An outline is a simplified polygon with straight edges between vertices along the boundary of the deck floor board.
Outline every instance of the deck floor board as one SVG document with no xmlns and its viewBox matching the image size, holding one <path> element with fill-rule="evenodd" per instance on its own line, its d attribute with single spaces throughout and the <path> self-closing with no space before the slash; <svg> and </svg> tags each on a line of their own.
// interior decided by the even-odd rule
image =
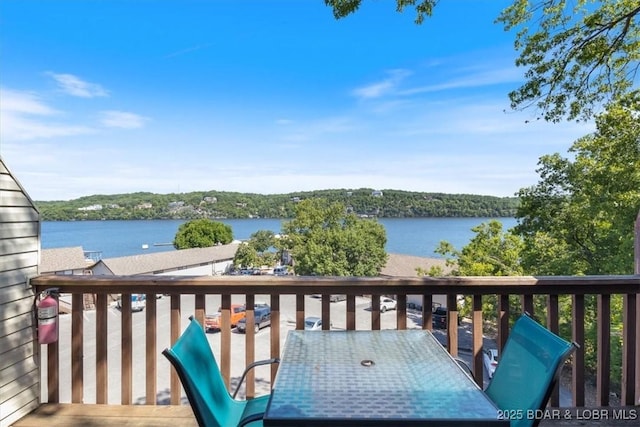
<svg viewBox="0 0 640 427">
<path fill-rule="evenodd" d="M 133 427 L 197 427 L 197 422 L 189 405 L 160 405 L 156 406 L 146 405 L 112 405 L 90 404 L 43 404 L 35 411 L 10 426 L 13 427 L 102 427 L 122 426 Z M 570 417 L 559 417 L 562 419 L 542 419 L 539 427 L 569 427 L 573 426 L 590 427 L 599 427 L 603 426 L 616 427 L 637 427 L 640 423 L 640 406 L 616 408 L 572 408 Z M 608 411 L 608 416 L 601 416 Z M 616 412 L 617 416 L 613 415 L 612 411 Z"/>
</svg>

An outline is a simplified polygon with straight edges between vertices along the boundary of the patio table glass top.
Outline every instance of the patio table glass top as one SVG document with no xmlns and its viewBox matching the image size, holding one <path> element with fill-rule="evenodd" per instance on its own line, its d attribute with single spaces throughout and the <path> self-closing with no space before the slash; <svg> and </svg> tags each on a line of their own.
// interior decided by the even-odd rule
<svg viewBox="0 0 640 427">
<path fill-rule="evenodd" d="M 508 421 L 498 420 L 499 411 L 486 395 L 462 369 L 428 330 L 383 330 L 379 331 L 289 331 L 264 421 L 264 426 L 375 425 L 473 425 L 508 425 Z"/>
</svg>

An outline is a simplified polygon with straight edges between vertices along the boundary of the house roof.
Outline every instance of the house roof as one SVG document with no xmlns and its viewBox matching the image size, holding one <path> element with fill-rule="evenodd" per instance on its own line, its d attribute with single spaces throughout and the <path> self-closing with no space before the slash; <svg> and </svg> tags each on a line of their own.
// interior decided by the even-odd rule
<svg viewBox="0 0 640 427">
<path fill-rule="evenodd" d="M 41 260 L 39 268 L 40 274 L 48 274 L 70 270 L 85 269 L 93 263 L 86 261 L 83 249 L 80 245 L 76 247 L 55 248 L 49 249 L 42 249 L 41 254 Z"/>
<path fill-rule="evenodd" d="M 227 245 L 222 245 L 205 248 L 196 248 L 104 259 L 95 264 L 101 263 L 115 275 L 128 275 L 151 274 L 158 272 L 200 265 L 206 263 L 224 261 L 233 259 L 239 245 L 237 242 Z M 40 273 L 44 274 L 72 270 L 89 268 L 91 264 L 86 261 L 82 247 L 69 247 L 65 248 L 43 249 L 40 266 Z M 389 253 L 387 263 L 379 275 L 390 277 L 417 277 L 416 268 L 420 267 L 427 272 L 432 266 L 441 266 L 445 274 L 451 270 L 442 259 Z"/>
<path fill-rule="evenodd" d="M 442 268 L 445 275 L 451 271 L 451 267 L 446 265 L 445 259 L 421 257 L 409 255 L 388 253 L 388 262 L 381 271 L 380 275 L 390 277 L 413 277 L 417 276 L 416 268 L 419 267 L 428 272 L 432 266 L 438 266 Z"/>
<path fill-rule="evenodd" d="M 226 245 L 221 245 L 204 248 L 195 248 L 138 255 L 114 258 L 108 258 L 100 260 L 96 265 L 102 264 L 107 268 L 115 275 L 130 275 L 153 274 L 158 272 L 200 265 L 214 262 L 225 261 L 233 259 L 239 245 L 238 242 Z"/>
</svg>

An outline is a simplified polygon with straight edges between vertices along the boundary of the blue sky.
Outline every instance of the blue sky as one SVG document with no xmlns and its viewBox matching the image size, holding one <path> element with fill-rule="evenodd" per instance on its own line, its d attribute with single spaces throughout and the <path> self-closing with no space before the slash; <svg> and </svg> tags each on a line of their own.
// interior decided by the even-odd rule
<svg viewBox="0 0 640 427">
<path fill-rule="evenodd" d="M 144 191 L 167 193 L 214 190 L 270 194 L 333 188 L 366 188 L 508 196 L 537 182 L 536 165 L 541 155 L 566 151 L 576 139 L 593 131 L 593 123 L 547 123 L 533 120 L 536 111 L 510 112 L 507 93 L 520 85 L 525 70 L 514 67 L 513 35 L 493 22 L 509 0 L 440 1 L 433 16 L 417 27 L 412 9 L 399 15 L 392 0 L 365 1 L 358 12 L 337 22 L 322 0 L 41 1 L 3 0 L 0 4 L 0 156 L 34 200 L 65 200 L 87 195 Z"/>
</svg>

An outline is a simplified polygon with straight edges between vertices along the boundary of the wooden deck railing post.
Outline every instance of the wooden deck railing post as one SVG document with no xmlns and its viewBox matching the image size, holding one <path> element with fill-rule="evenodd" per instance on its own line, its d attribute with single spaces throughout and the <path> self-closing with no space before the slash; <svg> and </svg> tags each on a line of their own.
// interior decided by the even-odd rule
<svg viewBox="0 0 640 427">
<path fill-rule="evenodd" d="M 132 332 L 132 326 L 131 293 L 124 293 L 120 295 L 121 313 L 121 404 L 125 405 L 132 404 L 133 353 Z"/>
<path fill-rule="evenodd" d="M 559 295 L 552 294 L 548 295 L 547 304 L 547 327 L 552 333 L 559 334 Z M 557 383 L 552 393 L 550 398 L 550 402 L 551 406 L 555 407 L 559 407 L 560 397 L 559 389 L 561 385 Z"/>
<path fill-rule="evenodd" d="M 380 295 L 371 295 L 371 330 L 380 330 L 381 326 L 380 309 Z"/>
<path fill-rule="evenodd" d="M 497 319 L 498 327 L 498 346 L 499 354 L 505 346 L 509 333 L 509 295 L 498 295 L 498 321 Z"/>
<path fill-rule="evenodd" d="M 397 295 L 396 304 L 397 302 L 396 315 L 396 321 L 397 329 L 402 330 L 407 330 L 407 295 Z"/>
<path fill-rule="evenodd" d="M 103 292 L 97 293 L 96 304 L 96 335 L 95 339 L 96 343 L 96 403 L 101 404 L 106 404 L 108 396 L 108 349 L 107 294 Z"/>
<path fill-rule="evenodd" d="M 622 364 L 622 380 L 621 401 L 622 405 L 636 405 L 636 392 L 635 388 L 636 382 L 636 361 L 637 363 L 636 344 L 638 338 L 636 326 L 637 322 L 637 314 L 636 310 L 637 304 L 637 294 L 628 294 L 624 296 L 623 309 L 623 343 L 626 343 L 623 347 Z"/>
<path fill-rule="evenodd" d="M 296 324 L 295 329 L 299 330 L 303 330 L 305 326 L 305 305 L 304 294 L 296 294 L 296 317 L 295 322 Z"/>
<path fill-rule="evenodd" d="M 332 323 L 330 313 L 330 294 L 323 294 L 321 300 L 321 308 L 322 330 L 330 330 Z"/>
<path fill-rule="evenodd" d="M 246 303 L 245 322 L 246 327 L 245 332 L 245 366 L 248 366 L 256 360 L 255 355 L 255 335 L 254 328 L 256 320 L 254 308 L 255 302 L 255 296 L 252 294 L 248 294 L 245 299 Z M 246 398 L 250 399 L 255 397 L 255 370 L 251 369 L 247 374 L 245 382 L 245 394 Z"/>
<path fill-rule="evenodd" d="M 84 350 L 83 346 L 84 342 L 83 336 L 84 332 L 84 324 L 83 319 L 84 311 L 84 295 L 81 293 L 72 293 L 72 323 L 71 327 L 72 341 L 72 358 L 71 362 L 72 374 L 72 403 L 83 403 L 83 388 Z"/>
<path fill-rule="evenodd" d="M 147 294 L 146 301 L 145 315 L 146 325 L 145 352 L 145 377 L 146 381 L 145 394 L 145 405 L 155 405 L 157 401 L 157 332 L 156 312 L 157 302 L 155 293 Z"/>
<path fill-rule="evenodd" d="M 221 315 L 220 324 L 221 328 L 220 332 L 221 348 L 221 352 L 220 367 L 223 378 L 228 389 L 230 389 L 231 383 L 230 378 L 231 380 L 231 330 L 230 326 L 231 318 L 231 295 L 225 293 L 221 298 Z"/>
<path fill-rule="evenodd" d="M 572 299 L 573 303 L 572 334 L 572 339 L 581 346 L 573 354 L 572 388 L 573 394 L 573 405 L 579 407 L 584 406 L 585 400 L 585 377 L 584 373 L 585 365 L 585 348 L 584 344 L 585 336 L 585 330 L 584 326 L 585 316 L 585 299 L 584 295 L 573 295 Z"/>
<path fill-rule="evenodd" d="M 59 345 L 57 341 L 46 345 L 47 351 L 47 388 L 48 396 L 47 403 L 58 403 L 59 401 Z"/>
<path fill-rule="evenodd" d="M 483 330 L 482 307 L 482 295 L 473 295 L 472 304 L 473 308 L 472 317 L 473 351 L 472 356 L 472 367 L 476 383 L 481 387 L 483 387 L 484 370 L 483 365 L 483 356 L 482 352 L 483 348 Z"/>
<path fill-rule="evenodd" d="M 170 297 L 170 345 L 173 345 L 179 338 L 181 331 L 181 294 L 172 293 Z M 179 405 L 181 402 L 181 386 L 180 381 L 175 369 L 170 368 L 170 401 L 171 405 Z"/>
<path fill-rule="evenodd" d="M 280 327 L 270 327 L 270 358 L 280 358 Z M 270 301 L 271 307 L 271 326 L 280 326 L 280 295 L 271 295 Z M 274 382 L 278 367 L 278 364 L 271 364 L 271 385 Z"/>
<path fill-rule="evenodd" d="M 353 295 L 348 295 L 346 302 L 346 330 L 356 330 L 356 297 Z"/>
<path fill-rule="evenodd" d="M 433 326 L 432 322 L 433 322 L 433 294 L 424 294 L 422 298 L 423 303 L 422 304 L 422 323 L 423 321 L 422 327 L 423 329 L 432 330 Z"/>
<path fill-rule="evenodd" d="M 457 295 L 455 294 L 448 294 L 446 298 L 447 304 L 447 347 L 449 351 L 452 356 L 457 357 L 458 355 L 458 329 L 457 322 L 458 318 Z"/>
<path fill-rule="evenodd" d="M 597 296 L 597 349 L 596 394 L 596 401 L 599 406 L 609 406 L 610 380 L 610 353 L 611 349 L 610 342 L 610 335 L 611 331 L 610 324 L 611 313 L 610 300 L 610 295 L 603 294 Z"/>
<path fill-rule="evenodd" d="M 635 222 L 634 231 L 634 271 L 635 275 L 640 275 L 640 211 L 639 211 Z M 635 405 L 640 405 L 640 340 L 636 338 L 635 345 L 635 353 L 636 357 L 635 366 L 635 373 L 636 377 L 635 382 Z M 640 295 L 636 299 L 636 333 L 640 333 Z"/>
</svg>

